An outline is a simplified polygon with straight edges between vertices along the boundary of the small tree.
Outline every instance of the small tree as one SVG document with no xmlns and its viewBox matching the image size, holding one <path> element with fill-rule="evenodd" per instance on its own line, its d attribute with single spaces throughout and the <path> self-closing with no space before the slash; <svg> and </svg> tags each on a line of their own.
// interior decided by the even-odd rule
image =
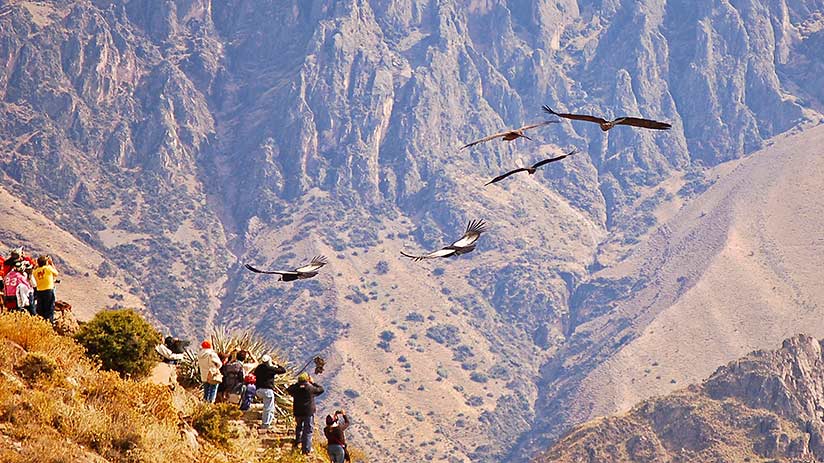
<svg viewBox="0 0 824 463">
<path fill-rule="evenodd" d="M 123 377 L 130 376 L 134 378 L 144 377 L 150 372 L 155 362 L 155 354 L 154 347 L 161 342 L 161 334 L 132 308 L 123 310 L 105 310 L 97 313 L 93 319 L 81 327 L 75 338 L 86 350 L 89 355 L 100 360 L 104 369 L 116 371 Z"/>
</svg>

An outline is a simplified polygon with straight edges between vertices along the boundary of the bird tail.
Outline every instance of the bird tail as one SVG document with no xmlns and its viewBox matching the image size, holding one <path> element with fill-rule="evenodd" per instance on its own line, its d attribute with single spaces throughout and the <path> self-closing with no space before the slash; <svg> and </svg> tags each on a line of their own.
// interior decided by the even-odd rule
<svg viewBox="0 0 824 463">
<path fill-rule="evenodd" d="M 520 136 L 527 139 L 528 140 L 532 141 L 533 139 L 528 136 L 524 134 L 520 134 Z"/>
</svg>

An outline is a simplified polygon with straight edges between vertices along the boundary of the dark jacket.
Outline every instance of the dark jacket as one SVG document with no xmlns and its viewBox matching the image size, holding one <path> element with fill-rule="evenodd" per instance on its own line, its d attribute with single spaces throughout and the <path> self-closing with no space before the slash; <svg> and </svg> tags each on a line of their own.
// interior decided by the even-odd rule
<svg viewBox="0 0 824 463">
<path fill-rule="evenodd" d="M 293 412 L 294 416 L 309 416 L 314 415 L 316 409 L 314 397 L 323 393 L 325 388 L 314 383 L 301 381 L 292 385 L 287 388 L 287 392 L 293 397 Z"/>
<path fill-rule="evenodd" d="M 221 384 L 225 387 L 223 389 L 229 393 L 236 394 L 240 394 L 244 381 L 243 366 L 240 361 L 235 361 L 224 365 L 221 369 L 221 373 L 223 374 L 223 380 Z"/>
<path fill-rule="evenodd" d="M 282 366 L 278 365 L 273 365 L 266 363 L 260 363 L 252 372 L 256 378 L 255 384 L 257 389 L 274 389 L 274 377 L 277 375 L 286 373 L 286 369 Z"/>
<path fill-rule="evenodd" d="M 349 421 L 347 415 L 342 415 L 344 422 L 336 426 L 327 425 L 324 429 L 324 433 L 327 439 L 329 445 L 338 445 L 346 447 L 346 442 L 344 432 L 349 426 Z"/>
</svg>

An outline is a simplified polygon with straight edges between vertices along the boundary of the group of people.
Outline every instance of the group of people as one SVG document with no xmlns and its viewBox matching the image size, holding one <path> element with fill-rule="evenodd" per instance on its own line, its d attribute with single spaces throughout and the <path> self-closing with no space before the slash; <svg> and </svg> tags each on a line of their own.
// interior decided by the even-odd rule
<svg viewBox="0 0 824 463">
<path fill-rule="evenodd" d="M 220 402 L 235 403 L 239 405 L 241 410 L 248 410 L 256 397 L 263 405 L 260 429 L 267 430 L 272 426 L 275 408 L 275 376 L 287 373 L 286 368 L 273 362 L 270 355 L 262 355 L 258 362 L 246 351 L 238 351 L 227 354 L 215 352 L 209 339 L 202 342 L 198 358 L 198 363 L 203 391 L 203 400 L 210 403 Z M 289 386 L 286 390 L 293 398 L 293 412 L 295 423 L 295 433 L 294 448 L 300 448 L 303 454 L 311 454 L 314 417 L 316 410 L 315 397 L 324 393 L 324 388 L 313 381 L 308 373 L 302 371 L 297 378 L 297 382 Z M 342 463 L 348 459 L 344 432 L 349 425 L 349 419 L 343 410 L 337 410 L 331 415 L 327 415 L 324 431 L 328 441 L 327 451 L 332 463 Z"/>
<path fill-rule="evenodd" d="M 3 292 L 3 311 L 20 311 L 27 312 L 32 315 L 38 315 L 54 324 L 55 298 L 55 284 L 59 275 L 50 256 L 41 254 L 35 261 L 32 257 L 24 255 L 22 247 L 11 250 L 7 258 L 0 257 L 0 286 Z"/>
</svg>

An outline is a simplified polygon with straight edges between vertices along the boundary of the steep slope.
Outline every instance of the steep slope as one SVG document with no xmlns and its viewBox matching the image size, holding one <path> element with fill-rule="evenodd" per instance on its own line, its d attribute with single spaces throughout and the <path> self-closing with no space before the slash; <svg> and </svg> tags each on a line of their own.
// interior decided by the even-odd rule
<svg viewBox="0 0 824 463">
<path fill-rule="evenodd" d="M 804 334 L 785 340 L 780 350 L 754 352 L 719 369 L 700 385 L 640 403 L 625 415 L 600 419 L 574 429 L 534 461 L 539 462 L 649 462 L 772 461 L 815 462 L 824 459 L 824 425 L 821 400 L 824 389 L 824 361 L 821 342 Z"/>
<path fill-rule="evenodd" d="M 542 385 L 540 365 L 567 357 L 589 372 L 588 357 L 578 357 L 586 323 L 601 313 L 573 300 L 592 271 L 621 261 L 659 221 L 658 207 L 674 208 L 704 186 L 704 167 L 747 155 L 773 136 L 821 115 L 821 3 L 811 0 L 769 2 L 563 0 L 555 3 L 495 0 L 458 3 L 411 0 L 322 0 L 14 1 L 0 5 L 0 171 L 7 190 L 120 268 L 125 282 L 168 331 L 198 337 L 213 323 L 257 328 L 298 359 L 320 351 L 332 355 L 333 391 L 328 400 L 369 409 L 361 433 L 378 452 L 392 453 L 401 445 L 409 455 L 438 459 L 499 461 L 508 454 L 524 459 L 523 451 L 509 452 L 518 439 L 531 440 L 537 403 L 554 394 Z M 544 117 L 540 104 L 613 116 L 629 112 L 673 121 L 671 132 L 615 130 L 603 135 L 596 126 L 566 122 L 537 131 L 534 142 L 493 143 L 458 153 L 462 140 Z M 493 224 L 475 255 L 446 262 L 415 264 L 398 260 L 399 248 L 430 248 L 448 241 L 475 217 Z M 318 279 L 287 286 L 243 272 L 240 261 L 289 266 L 319 252 L 334 258 Z M 571 146 L 582 153 L 535 176 L 484 189 L 484 181 L 503 170 Z M 604 289 L 620 293 L 622 282 L 609 280 Z M 693 190 L 676 195 L 683 182 Z"/>
<path fill-rule="evenodd" d="M 802 329 L 818 336 L 824 335 L 824 325 L 817 309 L 824 295 L 820 284 L 819 264 L 824 258 L 824 242 L 819 237 L 824 229 L 824 207 L 816 197 L 824 186 L 824 162 L 817 147 L 824 143 L 824 125 L 794 135 L 775 139 L 771 146 L 737 163 L 731 171 L 664 225 L 643 245 L 622 263 L 595 274 L 592 281 L 579 288 L 576 303 L 599 316 L 577 328 L 568 349 L 548 371 L 547 410 L 559 408 L 568 414 L 554 423 L 578 422 L 626 410 L 641 399 L 671 391 L 700 378 L 716 366 L 756 348 L 762 348 Z"/>
<path fill-rule="evenodd" d="M 142 305 L 141 300 L 133 294 L 134 290 L 127 280 L 131 277 L 108 262 L 101 253 L 58 226 L 42 214 L 16 199 L 4 188 L 0 185 L 0 209 L 3 213 L 0 217 L 0 245 L 3 249 L 12 247 L 23 246 L 26 253 L 35 256 L 44 253 L 53 253 L 56 264 L 61 272 L 60 283 L 56 289 L 58 299 L 72 301 L 74 315 L 81 320 L 87 320 L 103 307 L 137 307 Z"/>
</svg>

